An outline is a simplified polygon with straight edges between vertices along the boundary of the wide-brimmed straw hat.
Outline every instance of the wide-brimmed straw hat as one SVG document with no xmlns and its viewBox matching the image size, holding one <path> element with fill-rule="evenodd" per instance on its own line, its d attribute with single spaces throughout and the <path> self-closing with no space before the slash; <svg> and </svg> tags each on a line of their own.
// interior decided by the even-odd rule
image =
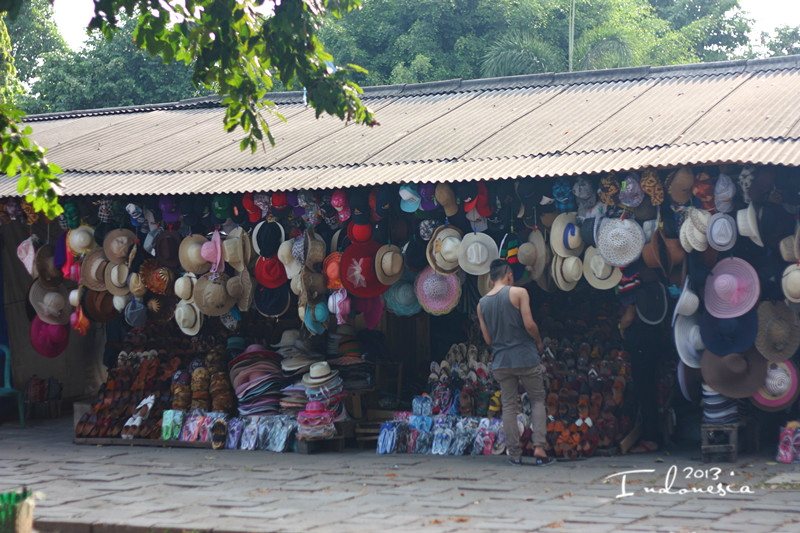
<svg viewBox="0 0 800 533">
<path fill-rule="evenodd" d="M 131 248 L 136 242 L 136 236 L 131 230 L 125 229 L 116 229 L 107 233 L 103 241 L 103 247 L 105 255 L 109 262 L 113 264 L 127 262 Z"/>
<path fill-rule="evenodd" d="M 706 348 L 702 338 L 700 323 L 700 314 L 696 313 L 690 316 L 679 315 L 673 328 L 673 336 L 676 349 L 680 358 L 683 363 L 692 368 L 700 368 L 702 354 Z"/>
<path fill-rule="evenodd" d="M 555 219 L 552 225 L 550 233 L 550 243 L 553 251 L 556 255 L 565 256 L 580 256 L 585 246 L 581 234 L 577 221 L 577 214 L 574 212 L 559 214 Z"/>
<path fill-rule="evenodd" d="M 723 356 L 719 356 L 706 349 L 701 360 L 701 369 L 704 381 L 715 391 L 729 398 L 745 398 L 755 395 L 764 384 L 767 373 L 768 361 L 753 347 L 743 353 L 736 352 Z"/>
<path fill-rule="evenodd" d="M 201 252 L 203 244 L 209 241 L 204 236 L 197 234 L 191 234 L 184 238 L 179 247 L 179 261 L 181 266 L 185 271 L 194 273 L 199 276 L 208 272 L 211 267 L 211 263 L 205 260 L 202 256 Z"/>
<path fill-rule="evenodd" d="M 768 365 L 764 384 L 751 398 L 752 403 L 763 411 L 772 412 L 781 411 L 792 405 L 800 394 L 800 386 L 798 386 L 798 371 L 791 359 L 783 362 L 770 362 Z"/>
<path fill-rule="evenodd" d="M 38 279 L 33 282 L 28 293 L 28 298 L 36 313 L 41 320 L 47 324 L 61 325 L 69 323 L 72 310 L 69 300 L 69 294 L 66 287 L 62 284 L 52 289 L 46 288 Z"/>
<path fill-rule="evenodd" d="M 755 306 L 759 298 L 760 292 L 760 284 L 758 274 L 752 266 L 741 258 L 729 257 L 721 260 L 715 265 L 705 284 L 704 303 L 709 313 L 718 318 L 730 318 L 743 315 Z"/>
<path fill-rule="evenodd" d="M 404 261 L 401 249 L 397 246 L 392 244 L 387 244 L 380 247 L 376 253 L 375 260 L 375 269 L 378 280 L 385 285 L 392 285 L 402 277 L 404 270 Z"/>
<path fill-rule="evenodd" d="M 792 357 L 800 346 L 800 319 L 783 301 L 766 301 L 759 304 L 757 312 L 758 316 L 758 332 L 755 342 L 756 347 L 765 358 L 773 362 L 782 362 Z"/>
<path fill-rule="evenodd" d="M 541 277 L 543 273 L 549 265 L 547 254 L 547 246 L 545 242 L 544 236 L 540 230 L 536 229 L 532 229 L 528 236 L 528 240 L 520 245 L 517 255 L 519 261 L 530 273 L 530 278 L 535 279 Z"/>
<path fill-rule="evenodd" d="M 82 255 L 89 252 L 89 251 L 97 246 L 94 237 L 94 228 L 84 224 L 73 230 L 70 230 L 67 237 L 67 245 L 74 255 Z"/>
<path fill-rule="evenodd" d="M 485 233 L 477 232 L 471 232 L 464 235 L 461 243 L 458 262 L 461 269 L 470 274 L 479 275 L 489 272 L 490 268 L 491 262 L 499 257 L 499 250 L 497 244 L 492 237 Z M 529 245 L 533 248 L 533 243 Z"/>
<path fill-rule="evenodd" d="M 685 251 L 689 253 L 693 250 L 704 252 L 708 247 L 707 229 L 710 216 L 709 212 L 698 208 L 690 207 L 688 210 L 688 216 L 680 228 L 679 233 L 680 242 Z"/>
<path fill-rule="evenodd" d="M 229 232 L 227 236 L 222 242 L 222 249 L 223 259 L 234 268 L 237 272 L 241 272 L 246 268 L 250 261 L 251 251 L 251 245 L 249 235 L 240 227 L 238 226 Z"/>
<path fill-rule="evenodd" d="M 571 291 L 576 287 L 583 274 L 583 266 L 580 258 L 573 256 L 566 257 L 555 254 L 552 261 L 551 274 L 558 288 L 563 291 Z"/>
<path fill-rule="evenodd" d="M 129 267 L 124 263 L 117 264 L 108 264 L 104 270 L 105 287 L 112 295 L 119 296 L 124 296 L 130 293 L 130 289 L 128 283 Z"/>
<path fill-rule="evenodd" d="M 177 305 L 174 314 L 175 320 L 182 332 L 190 336 L 194 336 L 198 334 L 202 326 L 203 320 L 203 316 L 196 304 L 190 302 L 186 300 L 181 300 Z"/>
<path fill-rule="evenodd" d="M 618 285 L 622 277 L 622 272 L 618 267 L 613 267 L 606 262 L 595 247 L 591 246 L 585 250 L 583 262 L 583 274 L 589 284 L 593 287 L 600 290 L 607 290 L 612 289 Z"/>
<path fill-rule="evenodd" d="M 241 281 L 236 278 L 229 278 L 225 273 L 219 273 L 215 276 L 210 273 L 199 277 L 195 283 L 194 294 L 195 303 L 203 314 L 210 316 L 219 316 L 229 311 L 235 305 L 238 298 L 241 294 Z M 228 287 L 230 280 L 238 280 L 238 282 L 230 283 L 230 292 Z"/>
<path fill-rule="evenodd" d="M 645 242 L 645 236 L 642 227 L 631 219 L 607 219 L 602 224 L 597 234 L 597 247 L 599 252 L 608 263 L 613 266 L 622 267 L 629 265 L 640 257 Z"/>
<path fill-rule="evenodd" d="M 437 272 L 444 275 L 456 273 L 459 269 L 459 261 L 460 247 L 463 233 L 460 229 L 452 225 L 441 225 L 434 232 L 432 237 L 427 244 L 426 253 L 429 265 Z"/>
<path fill-rule="evenodd" d="M 303 384 L 307 386 L 318 387 L 334 379 L 339 374 L 339 370 L 331 370 L 329 363 L 325 361 L 312 364 L 309 369 L 309 372 L 303 376 L 302 380 Z"/>
<path fill-rule="evenodd" d="M 754 204 L 750 203 L 747 208 L 743 209 L 737 211 L 736 216 L 738 231 L 740 235 L 750 238 L 757 246 L 763 247 L 764 245 L 759 229 L 758 218 L 758 214 Z"/>
<path fill-rule="evenodd" d="M 97 247 L 84 256 L 81 265 L 81 283 L 91 290 L 98 291 L 106 291 L 105 276 L 105 271 L 109 264 L 102 247 Z"/>
<path fill-rule="evenodd" d="M 446 275 L 440 274 L 435 271 L 431 267 L 427 267 L 420 273 L 415 282 L 415 294 L 423 309 L 430 314 L 440 315 L 449 313 L 457 304 L 460 298 L 461 292 L 461 285 L 457 276 L 452 274 Z"/>
</svg>

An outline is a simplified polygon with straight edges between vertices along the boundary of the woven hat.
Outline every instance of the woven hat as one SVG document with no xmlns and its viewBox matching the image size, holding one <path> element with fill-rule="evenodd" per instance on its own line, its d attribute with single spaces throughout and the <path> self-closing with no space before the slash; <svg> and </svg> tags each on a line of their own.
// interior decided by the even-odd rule
<svg viewBox="0 0 800 533">
<path fill-rule="evenodd" d="M 704 300 L 706 308 L 711 315 L 718 318 L 730 318 L 740 316 L 752 309 L 757 302 L 760 294 L 760 284 L 758 275 L 753 267 L 743 259 L 732 257 L 721 260 L 715 265 L 705 284 Z"/>
<path fill-rule="evenodd" d="M 328 362 L 323 361 L 312 364 L 309 369 L 309 372 L 303 375 L 302 382 L 304 385 L 317 388 L 334 379 L 339 374 L 339 370 L 331 370 L 330 366 Z"/>
<path fill-rule="evenodd" d="M 444 275 L 456 273 L 459 268 L 459 259 L 460 247 L 463 233 L 460 229 L 452 225 L 442 225 L 437 228 L 429 242 L 426 249 L 426 255 L 429 265 L 437 272 Z"/>
<path fill-rule="evenodd" d="M 706 347 L 702 339 L 699 314 L 694 314 L 690 316 L 679 315 L 674 326 L 673 335 L 675 346 L 679 356 L 682 362 L 691 368 L 700 368 L 702 355 Z"/>
<path fill-rule="evenodd" d="M 194 336 L 198 334 L 202 326 L 203 316 L 196 304 L 183 300 L 177 304 L 174 314 L 174 319 L 183 333 L 190 336 Z"/>
<path fill-rule="evenodd" d="M 726 251 L 731 249 L 735 244 L 737 235 L 736 228 L 736 221 L 730 216 L 723 213 L 717 213 L 711 216 L 707 224 L 707 238 L 709 246 L 718 251 Z"/>
<path fill-rule="evenodd" d="M 791 264 L 783 272 L 781 284 L 784 295 L 789 302 L 794 303 L 800 303 L 800 265 L 796 264 Z"/>
<path fill-rule="evenodd" d="M 175 272 L 167 267 L 159 267 L 154 259 L 148 259 L 143 262 L 139 270 L 139 273 L 144 284 L 148 290 L 156 294 L 169 295 L 173 294 Z"/>
<path fill-rule="evenodd" d="M 491 262 L 499 257 L 499 250 L 497 244 L 492 237 L 485 233 L 475 232 L 470 232 L 465 235 L 461 242 L 458 261 L 460 268 L 469 274 L 480 275 L 489 272 Z"/>
<path fill-rule="evenodd" d="M 222 247 L 223 259 L 234 268 L 237 272 L 241 272 L 246 268 L 250 261 L 251 251 L 251 244 L 248 234 L 240 227 L 238 226 L 229 233 L 222 243 Z"/>
<path fill-rule="evenodd" d="M 275 255 L 278 251 L 278 247 L 285 241 L 285 232 L 282 225 L 277 222 L 269 222 L 265 220 L 261 222 L 253 229 L 252 236 L 252 247 L 255 253 L 263 257 L 269 257 Z"/>
<path fill-rule="evenodd" d="M 292 253 L 292 249 L 296 240 L 293 238 L 284 241 L 278 246 L 277 255 L 278 259 L 283 263 L 286 273 L 287 279 L 292 279 L 298 275 L 302 271 L 303 265 L 301 262 L 296 259 Z"/>
<path fill-rule="evenodd" d="M 185 271 L 194 273 L 199 276 L 208 272 L 212 265 L 202 257 L 201 250 L 204 243 L 208 242 L 206 238 L 198 234 L 190 234 L 182 240 L 178 250 L 179 262 L 181 266 Z"/>
<path fill-rule="evenodd" d="M 701 369 L 704 381 L 715 391 L 729 398 L 746 398 L 755 395 L 765 383 L 768 361 L 761 356 L 754 347 L 742 353 L 732 353 L 721 357 L 707 350 L 703 354 L 701 362 Z"/>
<path fill-rule="evenodd" d="M 55 250 L 55 245 L 47 243 L 41 246 L 36 252 L 33 263 L 35 277 L 37 277 L 46 288 L 54 288 L 61 284 L 64 278 L 63 273 L 60 269 L 56 267 L 54 262 Z M 102 271 L 100 275 L 102 279 Z"/>
<path fill-rule="evenodd" d="M 113 264 L 127 262 L 130 250 L 136 241 L 136 235 L 131 231 L 127 229 L 116 229 L 107 233 L 103 241 L 103 247 L 105 255 L 109 262 Z"/>
<path fill-rule="evenodd" d="M 767 360 L 774 362 L 786 361 L 792 357 L 800 346 L 800 319 L 784 302 L 766 301 L 759 304 L 757 312 L 758 316 L 758 332 L 755 342 L 756 347 Z"/>
<path fill-rule="evenodd" d="M 717 211 L 723 213 L 730 213 L 734 207 L 733 203 L 736 192 L 736 186 L 732 179 L 726 174 L 720 173 L 717 179 L 714 189 L 714 205 Z"/>
<path fill-rule="evenodd" d="M 681 293 L 675 305 L 672 321 L 672 325 L 674 326 L 678 316 L 690 316 L 697 312 L 699 308 L 699 297 L 691 288 L 689 276 L 686 276 Z"/>
<path fill-rule="evenodd" d="M 416 296 L 414 288 L 414 283 L 417 276 L 407 270 L 403 274 L 400 280 L 395 283 L 383 294 L 384 304 L 389 311 L 399 316 L 411 316 L 419 312 L 422 308 L 420 303 Z"/>
<path fill-rule="evenodd" d="M 574 289 L 581 278 L 583 273 L 583 266 L 580 258 L 572 256 L 566 257 L 555 254 L 552 261 L 551 274 L 558 288 L 563 291 L 570 291 Z"/>
<path fill-rule="evenodd" d="M 758 218 L 759 218 L 754 204 L 750 203 L 747 208 L 743 209 L 737 211 L 737 225 L 739 234 L 743 236 L 748 237 L 756 244 L 762 248 L 764 245 L 759 229 Z"/>
<path fill-rule="evenodd" d="M 443 275 L 436 272 L 431 267 L 427 267 L 420 273 L 415 282 L 415 294 L 423 309 L 430 314 L 437 315 L 447 314 L 456 306 L 460 298 L 461 292 L 461 285 L 456 275 Z"/>
<path fill-rule="evenodd" d="M 94 237 L 95 232 L 93 227 L 84 224 L 73 230 L 70 230 L 67 237 L 67 245 L 74 255 L 83 255 L 97 246 Z"/>
<path fill-rule="evenodd" d="M 162 231 L 155 239 L 153 246 L 155 253 L 156 260 L 160 266 L 176 268 L 180 265 L 179 254 L 179 249 L 182 241 L 179 234 L 174 231 Z"/>
<path fill-rule="evenodd" d="M 695 181 L 693 172 L 691 168 L 684 166 L 668 175 L 665 186 L 668 194 L 674 203 L 681 205 L 688 203 L 691 199 L 692 195 L 692 189 Z"/>
<path fill-rule="evenodd" d="M 770 362 L 767 369 L 765 381 L 761 388 L 751 398 L 752 403 L 760 409 L 765 411 L 772 412 L 782 411 L 793 404 L 800 393 L 800 388 L 798 384 L 798 374 L 796 366 L 791 360 L 781 362 Z"/>
<path fill-rule="evenodd" d="M 189 272 L 175 281 L 174 286 L 174 293 L 177 297 L 190 303 L 193 303 L 194 288 L 197 278 L 193 273 Z"/>
<path fill-rule="evenodd" d="M 599 252 L 610 265 L 620 267 L 626 266 L 637 260 L 640 256 L 644 245 L 645 237 L 642 227 L 631 219 L 609 219 L 604 221 L 597 233 L 597 247 Z"/>
<path fill-rule="evenodd" d="M 130 289 L 128 283 L 129 268 L 126 264 L 122 263 L 118 264 L 108 264 L 104 270 L 105 287 L 112 295 L 119 296 L 124 296 L 130 293 Z"/>
<path fill-rule="evenodd" d="M 541 231 L 537 229 L 533 229 L 529 234 L 527 242 L 521 244 L 518 250 L 517 256 L 520 263 L 524 265 L 529 272 L 532 279 L 539 278 L 549 265 L 547 258 L 547 248 L 544 237 Z"/>
<path fill-rule="evenodd" d="M 105 278 L 105 270 L 109 267 L 109 263 L 104 253 L 104 249 L 99 247 L 94 249 L 83 257 L 81 268 L 81 282 L 88 288 L 95 291 L 106 291 Z"/>
<path fill-rule="evenodd" d="M 576 212 L 558 214 L 552 225 L 550 235 L 550 241 L 551 247 L 554 253 L 561 256 L 580 256 L 584 248 L 584 244 L 578 227 Z"/>
<path fill-rule="evenodd" d="M 733 318 L 721 319 L 713 317 L 706 308 L 701 318 L 701 336 L 707 350 L 719 355 L 736 352 L 742 352 L 754 345 L 758 329 L 758 318 L 756 308 L 741 316 Z"/>
<path fill-rule="evenodd" d="M 112 322 L 118 317 L 119 313 L 115 308 L 113 302 L 113 295 L 105 291 L 86 290 L 83 295 L 83 300 L 81 306 L 88 318 L 95 322 L 106 323 Z"/>
<path fill-rule="evenodd" d="M 589 284 L 593 287 L 600 290 L 607 290 L 612 289 L 618 285 L 622 277 L 622 272 L 619 268 L 613 267 L 606 262 L 595 247 L 591 246 L 586 249 L 583 261 L 583 274 Z"/>
<path fill-rule="evenodd" d="M 69 323 L 72 310 L 69 300 L 69 296 L 66 287 L 62 284 L 52 289 L 46 288 L 38 279 L 33 282 L 28 294 L 28 298 L 36 313 L 40 320 L 47 324 L 62 325 Z"/>
<path fill-rule="evenodd" d="M 380 247 L 376 253 L 375 262 L 375 269 L 378 280 L 385 285 L 392 285 L 401 278 L 404 271 L 404 261 L 401 249 L 397 245 L 388 244 Z"/>
<path fill-rule="evenodd" d="M 681 226 L 679 235 L 681 244 L 685 251 L 689 254 L 693 249 L 702 252 L 708 248 L 708 242 L 707 233 L 710 216 L 709 212 L 698 208 L 690 207 L 688 210 L 688 215 L 685 221 Z"/>
<path fill-rule="evenodd" d="M 655 282 L 643 283 L 635 289 L 634 298 L 637 315 L 641 321 L 647 324 L 654 325 L 660 324 L 666 316 L 668 308 L 668 304 L 666 288 L 659 280 Z"/>
<path fill-rule="evenodd" d="M 194 293 L 194 299 L 197 306 L 202 313 L 209 316 L 219 316 L 229 311 L 236 303 L 237 298 L 241 295 L 241 285 L 239 285 L 239 291 L 235 294 L 231 294 L 228 289 L 228 282 L 232 279 L 223 273 L 214 274 L 208 273 L 198 278 L 195 284 Z"/>
</svg>

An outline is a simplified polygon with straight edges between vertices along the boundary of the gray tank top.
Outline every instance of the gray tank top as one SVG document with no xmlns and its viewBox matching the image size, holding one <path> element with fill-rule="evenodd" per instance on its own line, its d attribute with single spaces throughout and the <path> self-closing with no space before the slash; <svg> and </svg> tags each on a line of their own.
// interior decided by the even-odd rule
<svg viewBox="0 0 800 533">
<path fill-rule="evenodd" d="M 505 286 L 495 295 L 486 295 L 480 299 L 481 313 L 490 337 L 494 354 L 492 365 L 492 369 L 532 367 L 539 365 L 541 360 L 535 341 L 526 331 L 520 310 L 511 303 L 509 294 L 510 286 Z"/>
</svg>

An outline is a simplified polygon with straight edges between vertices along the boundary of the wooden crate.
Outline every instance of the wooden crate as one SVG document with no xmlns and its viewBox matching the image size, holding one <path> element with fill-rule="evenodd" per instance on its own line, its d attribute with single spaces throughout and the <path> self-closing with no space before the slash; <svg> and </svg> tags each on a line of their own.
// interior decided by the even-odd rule
<svg viewBox="0 0 800 533">
<path fill-rule="evenodd" d="M 706 424 L 701 424 L 701 449 L 704 462 L 711 462 L 715 456 L 725 456 L 728 462 L 736 462 L 743 442 L 752 451 L 758 451 L 759 446 L 758 425 L 754 418 L 746 417 L 735 423 L 722 425 Z M 715 444 L 711 443 L 712 438 L 718 435 L 722 435 L 727 439 L 727 443 Z M 739 437 L 741 432 L 743 438 L 741 442 Z"/>
<path fill-rule="evenodd" d="M 308 454 L 327 452 L 341 452 L 344 448 L 344 436 L 335 436 L 328 439 L 299 439 L 296 441 L 297 453 Z"/>
</svg>

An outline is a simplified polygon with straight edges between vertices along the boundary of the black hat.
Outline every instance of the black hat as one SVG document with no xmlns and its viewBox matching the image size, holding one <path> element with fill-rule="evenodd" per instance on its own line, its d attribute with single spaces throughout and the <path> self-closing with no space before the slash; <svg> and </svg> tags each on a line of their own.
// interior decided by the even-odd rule
<svg viewBox="0 0 800 533">
<path fill-rule="evenodd" d="M 478 188 L 476 182 L 461 182 L 456 187 L 456 195 L 460 203 L 462 204 L 472 203 L 475 199 L 478 193 Z"/>
<path fill-rule="evenodd" d="M 276 222 L 268 222 L 264 221 L 257 225 L 253 232 L 252 239 L 254 248 L 261 257 L 267 258 L 275 255 L 284 239 L 285 233 L 281 225 Z"/>
<path fill-rule="evenodd" d="M 776 185 L 781 194 L 781 201 L 786 204 L 794 206 L 800 206 L 800 167 L 781 167 L 776 180 Z"/>
<path fill-rule="evenodd" d="M 587 246 L 596 246 L 595 237 L 595 226 L 598 219 L 594 217 L 584 219 L 581 223 L 580 230 L 580 234 L 583 241 Z"/>
<path fill-rule="evenodd" d="M 369 193 L 365 187 L 351 190 L 348 196 L 348 199 L 351 210 L 351 220 L 358 225 L 370 224 L 370 218 Z"/>
<path fill-rule="evenodd" d="M 413 238 L 408 243 L 404 251 L 405 261 L 406 266 L 412 271 L 417 272 L 422 272 L 428 264 L 426 252 L 427 247 L 427 243 L 420 238 L 415 233 Z"/>
<path fill-rule="evenodd" d="M 383 219 L 387 217 L 391 211 L 394 203 L 399 202 L 399 195 L 395 187 L 388 185 L 382 185 L 377 190 L 375 198 L 375 214 L 378 219 Z"/>
<path fill-rule="evenodd" d="M 276 318 L 282 315 L 288 310 L 290 299 L 288 282 L 274 289 L 267 288 L 259 284 L 256 287 L 254 297 L 254 304 L 257 311 L 264 316 Z"/>
</svg>

